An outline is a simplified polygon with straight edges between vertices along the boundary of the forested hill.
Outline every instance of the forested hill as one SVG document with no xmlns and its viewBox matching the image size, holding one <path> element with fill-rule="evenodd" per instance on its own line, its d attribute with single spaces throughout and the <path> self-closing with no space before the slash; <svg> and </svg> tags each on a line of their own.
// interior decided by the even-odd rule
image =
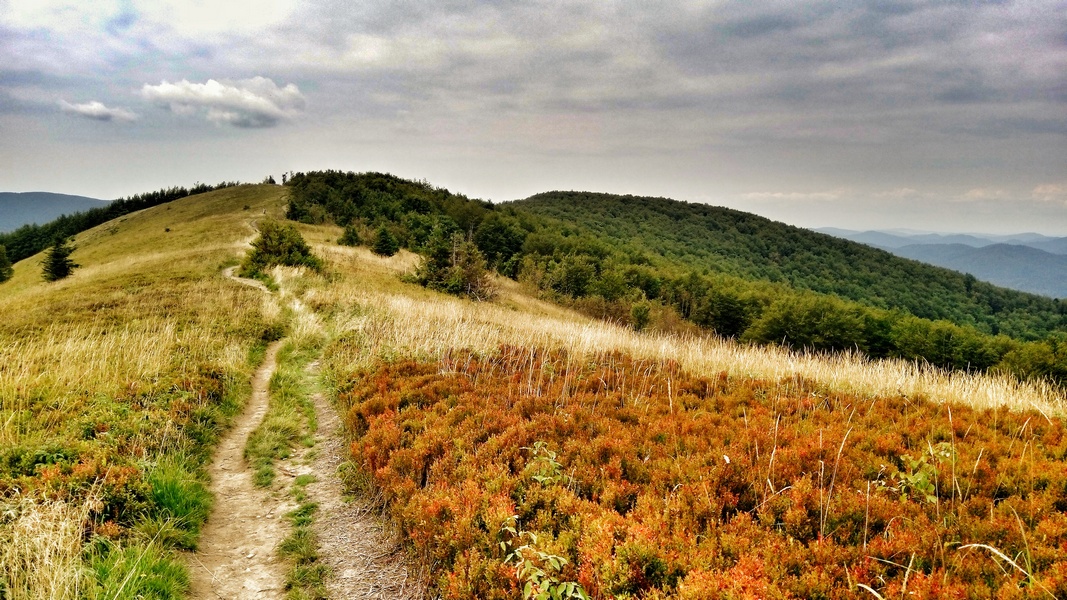
<svg viewBox="0 0 1067 600">
<path fill-rule="evenodd" d="M 879 249 L 780 223 L 742 211 L 666 199 L 579 192 L 548 192 L 512 204 L 518 209 L 570 225 L 572 229 L 596 232 L 602 239 L 624 241 L 654 255 L 659 255 L 678 268 L 686 268 L 782 283 L 797 288 L 835 295 L 876 307 L 903 310 L 924 319 L 943 319 L 959 324 L 971 324 L 986 332 L 1007 334 L 1017 338 L 1041 337 L 1064 327 L 1065 321 L 1058 302 L 1039 296 L 1000 288 L 966 275 L 895 256 Z"/>
</svg>

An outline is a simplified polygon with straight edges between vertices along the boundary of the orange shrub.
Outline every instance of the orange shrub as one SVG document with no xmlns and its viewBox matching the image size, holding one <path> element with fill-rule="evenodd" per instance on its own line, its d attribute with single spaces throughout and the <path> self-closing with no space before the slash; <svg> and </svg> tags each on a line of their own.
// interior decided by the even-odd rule
<svg viewBox="0 0 1067 600">
<path fill-rule="evenodd" d="M 1039 597 L 1064 586 L 1067 557 L 1062 511 L 1067 509 L 1067 440 L 1061 420 L 1050 421 L 1038 414 L 942 405 L 901 397 L 871 399 L 824 393 L 808 382 L 792 379 L 779 382 L 688 375 L 673 364 L 637 360 L 615 353 L 579 360 L 561 351 L 506 347 L 487 357 L 456 350 L 437 362 L 399 361 L 340 376 L 339 396 L 353 433 L 352 456 L 379 489 L 413 554 L 432 568 L 434 589 L 447 598 L 515 598 L 521 585 L 500 544 L 509 540 L 501 528 L 513 513 L 521 529 L 537 534 L 539 550 L 567 559 L 558 578 L 579 583 L 592 597 L 705 598 L 855 598 L 860 582 L 891 598 L 907 592 L 927 598 Z M 1033 582 L 992 554 L 960 545 L 990 544 L 1032 571 Z"/>
</svg>

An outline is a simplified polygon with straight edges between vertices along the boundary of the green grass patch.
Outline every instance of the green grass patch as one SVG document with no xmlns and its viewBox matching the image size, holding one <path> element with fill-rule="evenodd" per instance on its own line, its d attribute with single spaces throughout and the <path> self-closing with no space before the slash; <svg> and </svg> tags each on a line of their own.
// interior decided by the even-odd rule
<svg viewBox="0 0 1067 600">
<path fill-rule="evenodd" d="M 136 543 L 124 546 L 98 537 L 87 550 L 87 562 L 95 580 L 84 591 L 84 597 L 90 600 L 138 600 L 142 599 L 163 600 L 178 600 L 185 597 L 189 589 L 189 577 L 186 567 L 169 552 L 154 543 Z"/>
<path fill-rule="evenodd" d="M 312 528 L 314 517 L 319 507 L 315 502 L 308 501 L 305 486 L 315 481 L 314 475 L 301 475 L 295 479 L 290 493 L 301 505 L 286 515 L 294 527 L 292 532 L 279 546 L 278 551 L 281 556 L 292 561 L 293 566 L 286 577 L 287 599 L 292 600 L 316 600 L 328 598 L 324 582 L 329 573 L 329 568 L 318 562 L 318 540 Z"/>
<path fill-rule="evenodd" d="M 308 348 L 300 347 L 290 342 L 283 345 L 278 355 L 278 365 L 269 383 L 269 403 L 268 412 L 263 421 L 251 435 L 245 449 L 244 455 L 254 469 L 254 481 L 257 486 L 268 487 L 273 483 L 276 476 L 275 462 L 289 458 L 297 445 L 312 446 L 317 423 L 310 391 L 313 385 L 312 379 L 306 371 L 306 366 L 316 356 L 317 346 Z"/>
</svg>

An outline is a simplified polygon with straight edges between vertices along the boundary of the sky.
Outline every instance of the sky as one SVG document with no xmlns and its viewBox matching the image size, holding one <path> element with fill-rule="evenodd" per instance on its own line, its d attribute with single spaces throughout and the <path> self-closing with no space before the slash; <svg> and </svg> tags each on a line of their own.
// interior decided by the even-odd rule
<svg viewBox="0 0 1067 600">
<path fill-rule="evenodd" d="M 255 182 L 290 171 L 329 169 L 388 172 L 498 203 L 552 190 L 579 190 L 666 197 L 736 208 L 800 226 L 1067 235 L 1067 0 L 1001 1 L 960 0 L 782 1 L 556 1 L 462 0 L 414 1 L 0 0 L 0 191 L 47 191 L 113 198 L 175 185 L 235 180 Z"/>
</svg>

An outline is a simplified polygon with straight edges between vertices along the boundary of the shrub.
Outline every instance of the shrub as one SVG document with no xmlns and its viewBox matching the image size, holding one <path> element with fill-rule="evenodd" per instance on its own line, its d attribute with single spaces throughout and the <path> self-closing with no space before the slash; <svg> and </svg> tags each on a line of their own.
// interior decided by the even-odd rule
<svg viewBox="0 0 1067 600">
<path fill-rule="evenodd" d="M 278 265 L 310 268 L 314 270 L 321 270 L 323 265 L 321 260 L 313 254 L 309 246 L 293 225 L 280 223 L 275 221 L 266 221 L 260 225 L 260 235 L 253 243 L 253 248 L 243 263 L 241 271 L 244 276 L 254 277 L 263 273 L 268 267 Z"/>
<path fill-rule="evenodd" d="M 383 224 L 376 232 L 371 246 L 374 253 L 385 257 L 394 256 L 400 249 L 399 243 L 395 236 Z"/>
<path fill-rule="evenodd" d="M 13 268 L 7 254 L 5 246 L 0 245 L 0 284 L 12 277 L 13 273 Z"/>
</svg>

